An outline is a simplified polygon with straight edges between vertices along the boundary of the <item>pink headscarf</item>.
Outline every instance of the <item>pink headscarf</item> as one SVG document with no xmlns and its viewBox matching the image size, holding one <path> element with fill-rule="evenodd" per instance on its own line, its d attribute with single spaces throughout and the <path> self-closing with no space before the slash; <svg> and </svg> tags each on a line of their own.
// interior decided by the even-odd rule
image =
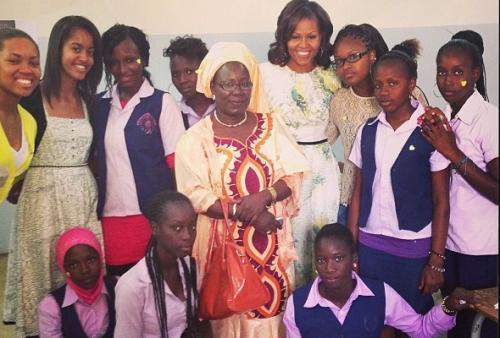
<svg viewBox="0 0 500 338">
<path fill-rule="evenodd" d="M 58 267 L 65 274 L 64 263 L 64 258 L 67 252 L 73 247 L 81 244 L 89 246 L 96 250 L 102 263 L 102 257 L 101 246 L 97 238 L 93 232 L 86 228 L 80 227 L 75 227 L 68 230 L 61 234 L 56 243 L 56 256 Z M 73 282 L 71 278 L 67 278 L 66 282 L 76 293 L 79 298 L 87 304 L 91 304 L 100 296 L 104 281 L 104 274 L 103 269 L 101 269 L 97 284 L 93 289 L 85 289 L 78 286 Z"/>
</svg>

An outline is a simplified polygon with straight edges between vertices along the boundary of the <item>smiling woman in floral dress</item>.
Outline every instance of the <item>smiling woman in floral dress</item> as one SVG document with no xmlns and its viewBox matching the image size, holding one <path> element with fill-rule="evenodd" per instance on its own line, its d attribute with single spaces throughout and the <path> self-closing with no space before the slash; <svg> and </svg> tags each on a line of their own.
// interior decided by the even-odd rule
<svg viewBox="0 0 500 338">
<path fill-rule="evenodd" d="M 332 145 L 327 140 L 326 131 L 328 123 L 331 98 L 340 85 L 330 61 L 331 46 L 330 39 L 333 29 L 329 16 L 323 8 L 314 2 L 306 0 L 293 0 L 286 5 L 278 19 L 276 34 L 276 41 L 272 43 L 268 55 L 269 62 L 261 65 L 264 89 L 267 95 L 270 111 L 286 125 L 304 153 L 308 162 L 311 166 L 311 175 L 304 180 L 301 191 L 300 212 L 292 221 L 298 259 L 295 264 L 295 280 L 298 287 L 312 279 L 312 240 L 315 233 L 322 225 L 337 221 L 340 193 L 340 174 L 337 161 L 334 156 Z"/>
</svg>

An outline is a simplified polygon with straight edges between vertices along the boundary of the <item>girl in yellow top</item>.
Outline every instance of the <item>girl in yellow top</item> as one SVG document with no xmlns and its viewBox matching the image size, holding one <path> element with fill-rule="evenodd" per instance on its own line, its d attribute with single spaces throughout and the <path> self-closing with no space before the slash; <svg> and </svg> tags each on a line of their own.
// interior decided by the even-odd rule
<svg viewBox="0 0 500 338">
<path fill-rule="evenodd" d="M 28 168 L 34 153 L 34 141 L 37 127 L 34 118 L 24 109 L 19 104 L 21 97 L 29 96 L 40 81 L 41 72 L 39 62 L 39 53 L 38 46 L 30 36 L 24 32 L 13 28 L 1 28 L 0 33 L 0 204 L 4 201 L 16 180 Z"/>
</svg>

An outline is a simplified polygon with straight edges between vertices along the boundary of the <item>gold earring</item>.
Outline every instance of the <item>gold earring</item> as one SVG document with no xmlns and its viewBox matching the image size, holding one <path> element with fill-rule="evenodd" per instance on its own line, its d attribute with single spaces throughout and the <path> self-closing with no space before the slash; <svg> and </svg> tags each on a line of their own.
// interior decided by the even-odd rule
<svg viewBox="0 0 500 338">
<path fill-rule="evenodd" d="M 462 87 L 466 87 L 467 85 L 467 80 L 461 80 L 460 83 Z"/>
</svg>

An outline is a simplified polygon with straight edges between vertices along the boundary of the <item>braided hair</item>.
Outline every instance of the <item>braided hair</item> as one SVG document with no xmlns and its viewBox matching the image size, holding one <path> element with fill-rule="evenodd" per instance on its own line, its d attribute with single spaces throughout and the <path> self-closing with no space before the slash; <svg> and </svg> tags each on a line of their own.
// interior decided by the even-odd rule
<svg viewBox="0 0 500 338">
<path fill-rule="evenodd" d="M 350 24 L 343 27 L 338 33 L 334 41 L 333 45 L 333 49 L 335 52 L 335 49 L 342 40 L 346 38 L 351 38 L 363 42 L 368 51 L 374 50 L 376 58 L 388 52 L 388 47 L 379 31 L 373 26 L 367 23 L 364 23 L 359 25 L 354 24 Z"/>
<path fill-rule="evenodd" d="M 113 49 L 124 40 L 129 39 L 133 41 L 139 51 L 144 66 L 143 75 L 152 86 L 151 74 L 144 68 L 149 65 L 150 47 L 146 34 L 138 28 L 121 24 L 115 24 L 102 34 L 103 58 L 105 69 L 105 75 L 106 85 L 109 90 L 113 84 L 111 69 Z"/>
<path fill-rule="evenodd" d="M 148 244 L 145 257 L 148 273 L 152 282 L 155 308 L 160 328 L 161 338 L 168 338 L 167 313 L 165 299 L 165 295 L 164 280 L 162 272 L 159 266 L 159 261 L 156 246 L 156 240 L 154 236 L 152 236 Z"/>
<path fill-rule="evenodd" d="M 154 299 L 155 305 L 155 309 L 160 328 L 161 338 L 168 338 L 167 312 L 165 298 L 164 276 L 160 267 L 160 262 L 157 250 L 157 241 L 155 236 L 152 236 L 148 244 L 145 256 L 145 260 L 149 276 L 152 282 Z M 167 210 L 169 205 L 181 203 L 186 203 L 191 206 L 190 200 L 183 194 L 173 191 L 162 191 L 153 196 L 148 202 L 144 212 L 145 216 L 149 220 L 151 224 L 158 224 L 167 216 Z"/>
</svg>

